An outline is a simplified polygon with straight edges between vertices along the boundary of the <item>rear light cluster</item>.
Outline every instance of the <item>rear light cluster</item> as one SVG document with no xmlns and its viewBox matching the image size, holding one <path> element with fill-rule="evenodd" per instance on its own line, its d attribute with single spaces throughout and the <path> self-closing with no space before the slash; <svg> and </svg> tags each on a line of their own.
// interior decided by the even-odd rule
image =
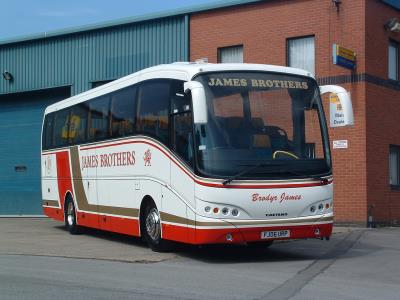
<svg viewBox="0 0 400 300">
<path fill-rule="evenodd" d="M 333 202 L 331 201 L 326 201 L 322 202 L 315 204 L 310 207 L 310 212 L 313 213 L 323 213 L 333 208 Z"/>
<path fill-rule="evenodd" d="M 206 206 L 203 210 L 207 213 L 216 215 L 221 216 L 231 216 L 235 217 L 239 216 L 239 210 L 235 208 L 226 207 L 220 207 L 216 206 L 212 207 L 210 206 Z"/>
</svg>

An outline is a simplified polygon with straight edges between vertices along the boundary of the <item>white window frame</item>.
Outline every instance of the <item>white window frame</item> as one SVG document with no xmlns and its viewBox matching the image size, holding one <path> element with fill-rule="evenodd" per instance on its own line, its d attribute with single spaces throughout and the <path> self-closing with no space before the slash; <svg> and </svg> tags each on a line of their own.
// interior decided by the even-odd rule
<svg viewBox="0 0 400 300">
<path fill-rule="evenodd" d="M 309 36 L 298 37 L 288 38 L 287 41 L 287 66 L 306 70 L 315 75 L 316 58 L 315 43 L 315 38 L 314 34 Z M 309 48 L 310 53 L 306 54 L 299 53 L 298 51 L 306 51 L 308 41 L 309 43 L 312 39 L 312 47 Z M 303 44 L 296 45 L 298 49 L 292 49 L 292 42 L 303 42 Z M 311 59 L 309 62 L 309 57 Z"/>
<path fill-rule="evenodd" d="M 244 61 L 244 49 L 243 45 L 233 45 L 235 46 L 222 47 L 218 48 L 218 63 L 243 63 Z M 223 58 L 224 52 L 228 55 L 229 55 L 233 56 L 229 58 Z M 236 55 L 240 56 L 240 51 L 241 53 L 241 57 L 233 57 Z M 234 52 L 236 51 L 237 53 Z"/>
<path fill-rule="evenodd" d="M 389 40 L 388 53 L 388 77 L 389 79 L 398 81 L 399 79 L 399 43 L 395 41 L 391 40 Z M 394 56 L 392 56 L 392 51 L 394 51 Z"/>
<path fill-rule="evenodd" d="M 390 186 L 396 188 L 400 188 L 400 146 L 396 145 L 390 145 L 389 160 L 389 180 Z"/>
</svg>

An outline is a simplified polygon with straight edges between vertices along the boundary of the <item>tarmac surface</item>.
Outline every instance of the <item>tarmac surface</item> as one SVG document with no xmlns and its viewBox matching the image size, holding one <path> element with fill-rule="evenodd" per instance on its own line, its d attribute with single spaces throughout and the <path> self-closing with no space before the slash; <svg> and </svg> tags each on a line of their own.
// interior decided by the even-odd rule
<svg viewBox="0 0 400 300">
<path fill-rule="evenodd" d="M 240 246 L 215 246 L 201 247 L 179 246 L 174 253 L 154 253 L 139 239 L 88 229 L 84 234 L 73 236 L 64 230 L 62 224 L 48 219 L 0 218 L 0 299 L 80 299 L 84 298 L 93 299 L 296 299 L 400 299 L 400 228 L 363 229 L 359 228 L 336 228 L 331 241 L 303 240 L 276 243 L 269 248 L 251 248 Z"/>
</svg>

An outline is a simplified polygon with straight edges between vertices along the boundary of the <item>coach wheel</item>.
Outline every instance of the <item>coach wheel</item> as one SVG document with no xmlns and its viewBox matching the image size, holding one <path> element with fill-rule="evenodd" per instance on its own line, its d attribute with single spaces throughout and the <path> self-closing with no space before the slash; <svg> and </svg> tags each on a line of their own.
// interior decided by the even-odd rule
<svg viewBox="0 0 400 300">
<path fill-rule="evenodd" d="M 64 217 L 65 221 L 65 228 L 72 234 L 78 234 L 80 230 L 79 231 L 79 227 L 76 222 L 76 212 L 74 203 L 70 197 L 66 200 Z"/>
<path fill-rule="evenodd" d="M 151 203 L 146 206 L 142 221 L 142 231 L 145 239 L 149 246 L 153 251 L 162 252 L 168 251 L 172 249 L 172 243 L 161 238 L 161 221 L 159 211 L 153 203 Z"/>
</svg>

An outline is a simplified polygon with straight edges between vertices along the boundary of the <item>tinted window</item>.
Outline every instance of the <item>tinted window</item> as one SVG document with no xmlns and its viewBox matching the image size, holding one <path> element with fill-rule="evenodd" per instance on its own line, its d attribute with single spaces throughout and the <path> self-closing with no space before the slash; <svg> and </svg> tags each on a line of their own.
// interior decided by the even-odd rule
<svg viewBox="0 0 400 300">
<path fill-rule="evenodd" d="M 54 146 L 57 147 L 61 147 L 67 145 L 68 143 L 69 122 L 70 110 L 68 109 L 65 109 L 58 111 L 55 113 L 54 130 Z"/>
<path fill-rule="evenodd" d="M 133 134 L 134 130 L 135 118 L 135 107 L 136 87 L 130 87 L 114 93 L 111 97 L 111 129 L 112 137 L 121 137 Z"/>
<path fill-rule="evenodd" d="M 169 135 L 169 129 L 168 124 L 170 96 L 170 80 L 164 81 L 151 81 L 144 83 L 140 86 L 138 102 L 137 128 L 138 132 L 155 137 L 164 143 L 168 145 Z"/>
<path fill-rule="evenodd" d="M 46 115 L 44 123 L 43 131 L 42 144 L 42 148 L 44 149 L 48 149 L 52 147 L 53 146 L 52 141 L 53 143 L 53 138 L 54 114 L 51 113 L 51 114 Z"/>
<path fill-rule="evenodd" d="M 193 130 L 192 115 L 190 111 L 185 113 L 181 113 L 174 116 L 173 121 L 173 141 L 174 149 L 179 155 L 182 158 L 191 166 L 193 162 L 193 157 L 194 153 L 193 148 Z"/>
<path fill-rule="evenodd" d="M 104 96 L 105 97 L 100 97 L 89 102 L 90 115 L 89 122 L 89 129 L 88 136 L 90 141 L 100 140 L 108 138 L 110 135 L 109 117 L 110 97 Z"/>
<path fill-rule="evenodd" d="M 86 141 L 86 134 L 88 115 L 88 107 L 86 103 L 82 103 L 74 106 L 71 109 L 70 123 L 69 132 L 69 139 L 70 143 L 75 144 L 82 143 Z"/>
</svg>

